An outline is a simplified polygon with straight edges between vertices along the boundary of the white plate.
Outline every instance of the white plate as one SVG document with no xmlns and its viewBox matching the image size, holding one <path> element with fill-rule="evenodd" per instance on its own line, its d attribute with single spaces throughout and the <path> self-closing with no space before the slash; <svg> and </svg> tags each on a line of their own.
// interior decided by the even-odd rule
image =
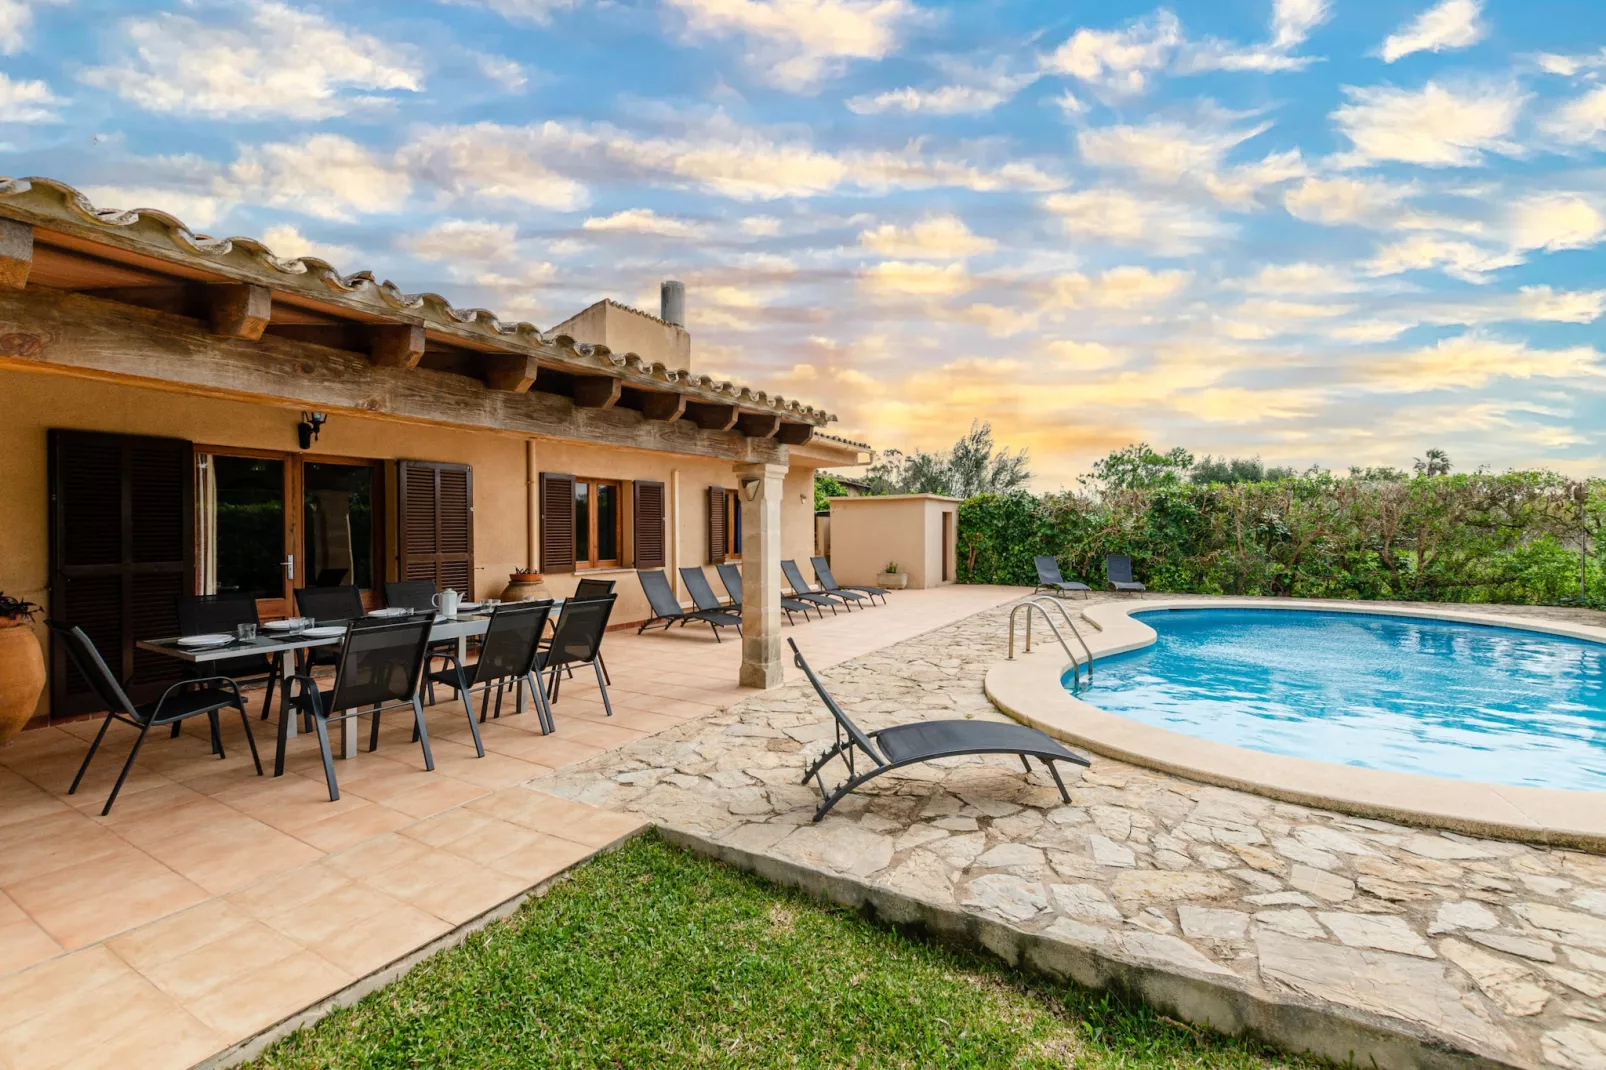
<svg viewBox="0 0 1606 1070">
<path fill-rule="evenodd" d="M 479 602 L 461 602 L 458 607 L 459 612 L 474 612 L 480 610 L 483 604 Z"/>
<path fill-rule="evenodd" d="M 332 626 L 319 626 L 307 628 L 302 634 L 309 638 L 327 638 L 341 636 L 345 634 L 348 629 L 344 626 Z"/>
<path fill-rule="evenodd" d="M 220 646 L 233 642 L 235 638 L 232 634 L 213 633 L 181 637 L 177 639 L 177 645 L 184 647 L 201 647 Z"/>
<path fill-rule="evenodd" d="M 287 632 L 299 630 L 303 627 L 286 620 L 279 620 L 265 623 L 261 626 L 264 630 L 278 632 Z"/>
<path fill-rule="evenodd" d="M 375 618 L 391 618 L 408 616 L 412 611 L 403 607 L 391 607 L 373 610 L 366 615 Z"/>
</svg>

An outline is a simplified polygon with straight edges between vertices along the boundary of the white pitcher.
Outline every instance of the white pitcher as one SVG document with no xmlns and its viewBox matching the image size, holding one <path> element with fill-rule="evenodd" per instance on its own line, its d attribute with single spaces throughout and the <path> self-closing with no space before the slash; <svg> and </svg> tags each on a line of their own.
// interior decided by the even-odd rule
<svg viewBox="0 0 1606 1070">
<path fill-rule="evenodd" d="M 455 620 L 457 616 L 462 597 L 458 592 L 452 589 L 446 589 L 433 596 L 432 603 L 444 617 L 450 620 Z"/>
</svg>

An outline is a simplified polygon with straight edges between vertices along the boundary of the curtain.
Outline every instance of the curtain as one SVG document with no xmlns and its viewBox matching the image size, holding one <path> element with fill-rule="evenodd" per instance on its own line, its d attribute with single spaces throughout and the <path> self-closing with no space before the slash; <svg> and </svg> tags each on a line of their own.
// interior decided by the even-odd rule
<svg viewBox="0 0 1606 1070">
<path fill-rule="evenodd" d="M 196 458 L 196 485 L 195 490 L 197 587 L 198 593 L 208 595 L 217 593 L 218 575 L 217 543 L 217 488 L 213 454 L 198 454 Z"/>
</svg>

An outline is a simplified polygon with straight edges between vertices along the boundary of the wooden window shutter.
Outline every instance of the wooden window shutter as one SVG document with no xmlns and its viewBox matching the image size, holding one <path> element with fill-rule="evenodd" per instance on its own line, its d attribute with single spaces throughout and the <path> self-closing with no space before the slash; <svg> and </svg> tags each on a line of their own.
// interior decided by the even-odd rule
<svg viewBox="0 0 1606 1070">
<path fill-rule="evenodd" d="M 575 480 L 572 474 L 540 473 L 539 501 L 541 556 L 540 567 L 544 573 L 567 573 L 575 571 Z"/>
<path fill-rule="evenodd" d="M 708 491 L 708 562 L 712 564 L 723 563 L 726 559 L 726 489 L 718 487 L 710 487 Z"/>
<path fill-rule="evenodd" d="M 51 554 L 51 617 L 82 627 L 136 702 L 154 698 L 183 672 L 176 659 L 135 650 L 135 641 L 178 634 L 177 600 L 194 592 L 194 453 L 189 441 L 53 429 L 49 434 Z M 70 663 L 64 648 L 52 643 L 51 708 L 54 717 L 97 711 L 102 704 Z"/>
<path fill-rule="evenodd" d="M 641 569 L 660 569 L 666 566 L 665 539 L 665 486 L 662 482 L 638 481 L 633 482 L 634 555 L 634 567 Z"/>
<path fill-rule="evenodd" d="M 397 462 L 398 511 L 398 578 L 402 580 L 430 580 L 440 589 L 454 589 L 473 597 L 473 489 L 472 468 L 466 465 L 405 460 Z"/>
</svg>

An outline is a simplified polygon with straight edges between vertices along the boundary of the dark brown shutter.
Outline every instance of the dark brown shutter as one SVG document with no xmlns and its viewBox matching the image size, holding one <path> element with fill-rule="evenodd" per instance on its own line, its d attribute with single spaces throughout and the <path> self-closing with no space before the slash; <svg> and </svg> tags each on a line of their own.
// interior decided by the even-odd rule
<svg viewBox="0 0 1606 1070">
<path fill-rule="evenodd" d="M 633 482 L 634 565 L 638 569 L 661 569 L 666 565 L 665 542 L 665 486 L 662 482 L 642 481 Z"/>
<path fill-rule="evenodd" d="M 708 561 L 712 564 L 723 563 L 726 559 L 726 489 L 718 487 L 710 487 L 708 491 Z"/>
<path fill-rule="evenodd" d="M 540 473 L 539 493 L 541 558 L 540 567 L 544 573 L 567 573 L 575 571 L 575 478 L 569 474 Z"/>
<path fill-rule="evenodd" d="M 466 465 L 405 460 L 397 462 L 398 511 L 398 578 L 402 580 L 430 580 L 440 589 L 454 589 L 473 597 L 473 469 Z"/>
<path fill-rule="evenodd" d="M 54 430 L 49 433 L 52 618 L 82 627 L 137 702 L 153 698 L 182 673 L 180 661 L 134 649 L 135 641 L 178 634 L 177 599 L 193 592 L 194 514 L 194 457 L 191 443 L 172 439 Z M 53 716 L 69 716 L 97 710 L 102 706 L 57 643 L 52 645 L 51 704 Z"/>
</svg>

